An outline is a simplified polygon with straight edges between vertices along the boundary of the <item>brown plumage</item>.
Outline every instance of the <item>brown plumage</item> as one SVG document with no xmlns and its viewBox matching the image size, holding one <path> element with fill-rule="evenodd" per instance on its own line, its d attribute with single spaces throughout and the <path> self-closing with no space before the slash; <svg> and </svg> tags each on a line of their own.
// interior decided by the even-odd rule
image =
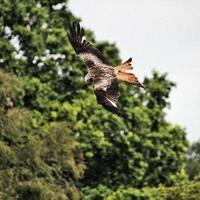
<svg viewBox="0 0 200 200">
<path fill-rule="evenodd" d="M 139 87 L 143 87 L 143 85 L 139 82 L 137 77 L 133 74 L 131 63 L 132 59 L 130 58 L 125 62 L 118 66 L 114 67 L 110 65 L 99 50 L 97 49 L 90 43 L 84 39 L 84 29 L 80 27 L 79 23 L 73 23 L 70 27 L 68 37 L 71 44 L 75 51 L 80 57 L 87 66 L 88 72 L 85 78 L 85 82 L 94 82 L 94 90 L 98 103 L 102 105 L 106 109 L 116 114 L 120 115 L 121 113 L 117 106 L 117 101 L 120 94 L 119 93 L 118 84 L 118 80 L 122 80 L 133 84 Z"/>
<path fill-rule="evenodd" d="M 128 60 L 120 65 L 115 67 L 114 69 L 117 79 L 120 80 L 128 82 L 133 84 L 139 87 L 143 87 L 144 89 L 144 86 L 140 83 L 138 79 L 133 72 L 133 67 L 131 66 L 132 58 L 129 58 Z"/>
</svg>

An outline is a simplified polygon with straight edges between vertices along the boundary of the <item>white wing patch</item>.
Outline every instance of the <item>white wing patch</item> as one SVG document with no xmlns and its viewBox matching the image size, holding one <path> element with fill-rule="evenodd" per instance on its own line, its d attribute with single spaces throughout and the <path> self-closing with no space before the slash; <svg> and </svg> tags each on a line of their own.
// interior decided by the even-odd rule
<svg viewBox="0 0 200 200">
<path fill-rule="evenodd" d="M 107 98 L 108 101 L 115 107 L 117 107 L 116 103 Z"/>
<path fill-rule="evenodd" d="M 81 40 L 81 44 L 85 39 L 86 41 L 86 39 L 85 35 L 84 35 Z"/>
</svg>

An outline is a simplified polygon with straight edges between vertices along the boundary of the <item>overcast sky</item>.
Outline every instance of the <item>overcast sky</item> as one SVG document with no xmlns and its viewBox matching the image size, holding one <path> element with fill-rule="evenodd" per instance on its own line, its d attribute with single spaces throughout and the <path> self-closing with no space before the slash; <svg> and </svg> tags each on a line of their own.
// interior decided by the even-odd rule
<svg viewBox="0 0 200 200">
<path fill-rule="evenodd" d="M 111 42 L 115 42 L 120 50 L 120 55 L 123 60 L 132 57 L 136 73 L 142 80 L 144 76 L 150 76 L 152 69 L 156 69 L 161 72 L 168 72 L 169 78 L 177 83 L 177 88 L 173 90 L 170 98 L 171 104 L 171 108 L 168 112 L 167 120 L 181 125 L 186 128 L 188 134 L 187 136 L 190 141 L 195 141 L 200 138 L 200 48 L 200 0 L 111 0 L 70 0 L 69 6 L 73 13 L 82 19 L 82 25 L 94 31 L 97 40 L 107 40 Z"/>
</svg>

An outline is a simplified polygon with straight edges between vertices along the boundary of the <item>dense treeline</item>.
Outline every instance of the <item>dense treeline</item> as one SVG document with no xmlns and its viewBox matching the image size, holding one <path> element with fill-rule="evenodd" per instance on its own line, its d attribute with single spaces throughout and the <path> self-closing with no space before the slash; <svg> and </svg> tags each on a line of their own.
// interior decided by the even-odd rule
<svg viewBox="0 0 200 200">
<path fill-rule="evenodd" d="M 114 191 L 109 189 L 102 185 L 100 185 L 96 188 L 93 188 L 89 190 L 85 190 L 85 195 L 84 200 L 100 199 L 109 200 L 199 200 L 200 192 L 200 184 L 198 181 L 197 183 L 193 183 L 176 186 L 170 187 L 166 187 L 160 186 L 156 188 L 152 187 L 152 188 L 145 187 L 141 189 L 139 189 L 131 187 L 120 187 L 116 190 Z"/>
<path fill-rule="evenodd" d="M 169 104 L 169 94 L 175 84 L 167 79 L 167 75 L 153 71 L 152 77 L 144 79 L 145 91 L 123 83 L 120 84 L 121 96 L 119 103 L 123 111 L 123 117 L 121 118 L 106 111 L 96 103 L 95 97 L 90 86 L 85 85 L 83 79 L 86 69 L 74 52 L 67 39 L 67 31 L 71 22 L 80 20 L 69 11 L 66 0 L 22 0 L 18 1 L 2 0 L 0 8 L 0 125 L 0 199 L 35 199 L 39 200 L 58 199 L 101 199 L 105 198 L 112 199 L 133 199 L 124 197 L 126 188 L 128 192 L 140 195 L 143 187 L 156 187 L 161 184 L 167 186 L 171 186 L 183 183 L 188 179 L 185 170 L 185 154 L 187 150 L 187 142 L 184 129 L 179 126 L 167 122 L 165 118 L 165 111 Z M 120 64 L 119 52 L 115 45 L 107 42 L 96 42 L 92 31 L 86 30 L 87 36 L 104 54 L 113 66 Z M 122 197 L 115 197 L 119 192 Z M 95 193 L 101 193 L 98 198 Z"/>
</svg>

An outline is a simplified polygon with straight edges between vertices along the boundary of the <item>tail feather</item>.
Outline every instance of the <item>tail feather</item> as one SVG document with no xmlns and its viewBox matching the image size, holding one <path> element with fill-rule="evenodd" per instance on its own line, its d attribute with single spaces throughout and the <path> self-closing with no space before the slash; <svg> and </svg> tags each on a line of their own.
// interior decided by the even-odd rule
<svg viewBox="0 0 200 200">
<path fill-rule="evenodd" d="M 116 75 L 118 80 L 120 80 L 128 82 L 133 84 L 139 87 L 143 87 L 144 88 L 143 84 L 139 82 L 138 78 L 133 74 L 135 73 L 120 72 L 119 71 Z"/>
<path fill-rule="evenodd" d="M 133 84 L 139 87 L 143 87 L 144 88 L 143 84 L 139 82 L 138 78 L 135 75 L 132 70 L 133 69 L 131 65 L 131 63 L 132 59 L 130 57 L 127 61 L 120 65 L 114 68 L 117 79 L 120 80 L 128 82 Z"/>
<path fill-rule="evenodd" d="M 132 63 L 132 58 L 129 58 L 129 59 L 120 65 L 115 67 L 115 70 L 124 70 L 122 71 L 131 70 L 134 68 L 130 65 L 132 65 L 131 61 Z"/>
<path fill-rule="evenodd" d="M 118 66 L 117 67 L 116 65 L 115 70 L 119 70 L 120 72 L 120 70 L 124 71 L 131 70 L 133 69 L 131 65 L 129 64 L 123 64 Z"/>
<path fill-rule="evenodd" d="M 128 60 L 121 64 L 125 64 L 130 63 L 131 65 L 132 60 L 131 56 Z"/>
</svg>

